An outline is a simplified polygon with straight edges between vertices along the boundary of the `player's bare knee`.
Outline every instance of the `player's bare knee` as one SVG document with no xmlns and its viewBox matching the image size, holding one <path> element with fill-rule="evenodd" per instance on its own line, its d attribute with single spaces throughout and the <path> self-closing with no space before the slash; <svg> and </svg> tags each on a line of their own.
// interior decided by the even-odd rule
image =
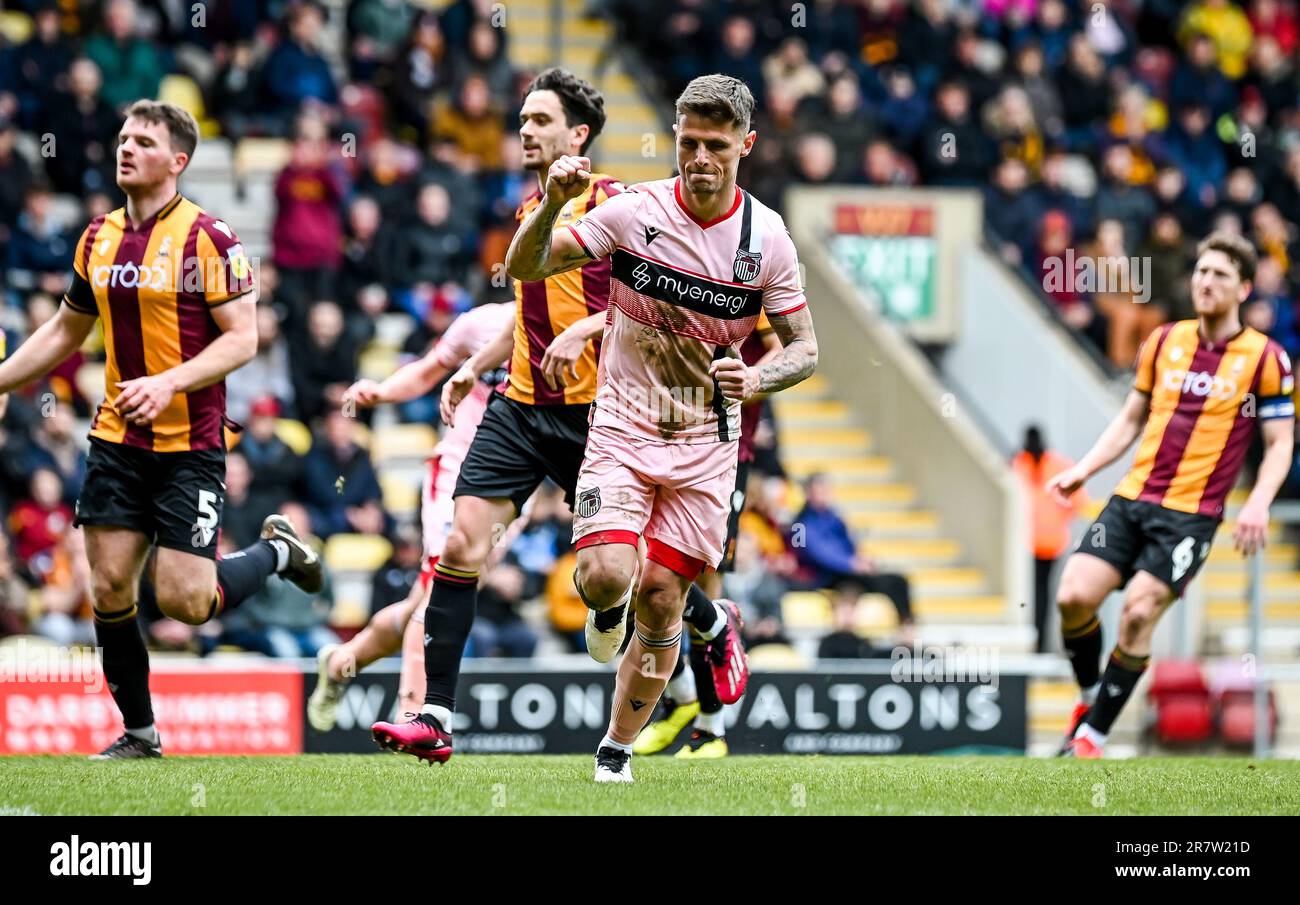
<svg viewBox="0 0 1300 905">
<path fill-rule="evenodd" d="M 656 631 L 665 630 L 680 621 L 684 604 L 684 598 L 675 582 L 652 582 L 641 589 L 637 604 L 637 621 L 649 630 Z"/>
<path fill-rule="evenodd" d="M 580 558 L 577 568 L 577 582 L 582 597 L 591 609 L 604 610 L 617 604 L 619 600 L 626 592 L 634 577 L 634 564 L 625 564 L 611 557 L 593 557 Z"/>
<path fill-rule="evenodd" d="M 479 570 L 487 558 L 491 544 L 491 537 L 478 537 L 459 527 L 453 527 L 447 536 L 439 561 L 447 566 L 467 570 Z"/>
<path fill-rule="evenodd" d="M 1088 617 L 1097 610 L 1102 602 L 1093 591 L 1081 582 L 1062 580 L 1057 591 L 1057 606 L 1063 618 L 1070 620 L 1075 620 Z"/>
<path fill-rule="evenodd" d="M 216 590 L 208 591 L 199 588 L 180 585 L 160 586 L 155 589 L 159 609 L 163 614 L 177 621 L 190 625 L 200 625 L 206 622 L 212 613 Z"/>
<path fill-rule="evenodd" d="M 107 613 L 123 611 L 130 608 L 136 598 L 134 582 L 130 576 L 106 569 L 96 569 L 92 572 L 91 583 L 91 595 L 96 609 Z"/>
</svg>

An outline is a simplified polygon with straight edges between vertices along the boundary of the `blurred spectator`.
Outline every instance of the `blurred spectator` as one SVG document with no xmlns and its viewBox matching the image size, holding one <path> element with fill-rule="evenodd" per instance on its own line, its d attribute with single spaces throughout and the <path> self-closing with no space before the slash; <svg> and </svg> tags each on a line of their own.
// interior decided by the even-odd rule
<svg viewBox="0 0 1300 905">
<path fill-rule="evenodd" d="M 1259 260 L 1253 287 L 1253 299 L 1242 311 L 1244 321 L 1279 342 L 1294 361 L 1300 356 L 1300 327 L 1297 323 L 1296 303 L 1293 299 L 1281 266 L 1274 257 L 1264 257 Z"/>
<path fill-rule="evenodd" d="M 522 618 L 519 611 L 525 579 L 521 569 L 509 562 L 503 562 L 488 571 L 484 585 L 479 590 L 476 617 L 470 633 L 466 656 L 528 658 L 532 656 L 537 644 L 537 636 Z"/>
<path fill-rule="evenodd" d="M 349 5 L 347 13 L 352 40 L 350 51 L 351 74 L 354 81 L 371 82 L 376 71 L 382 64 L 392 60 L 414 21 L 415 11 L 408 0 L 359 0 Z"/>
<path fill-rule="evenodd" d="M 762 66 L 764 82 L 770 85 L 780 83 L 793 94 L 796 103 L 806 98 L 820 96 L 825 89 L 825 80 L 820 70 L 808 58 L 806 45 L 798 37 L 788 37 L 781 44 L 777 51 L 766 58 Z"/>
<path fill-rule="evenodd" d="M 35 179 L 31 167 L 24 156 L 16 151 L 15 145 L 19 132 L 12 122 L 0 114 L 0 256 L 4 255 L 12 231 L 17 222 L 21 210 Z"/>
<path fill-rule="evenodd" d="M 908 581 L 902 574 L 881 572 L 870 557 L 859 554 L 847 525 L 831 505 L 831 489 L 827 477 L 814 473 L 806 480 L 806 503 L 794 520 L 790 535 L 790 545 L 814 588 L 856 588 L 858 593 L 881 593 L 889 598 L 897 611 L 900 624 L 907 625 L 913 622 Z"/>
<path fill-rule="evenodd" d="M 876 651 L 870 640 L 858 634 L 856 626 L 859 598 L 855 590 L 839 591 L 833 594 L 831 604 L 832 630 L 819 641 L 817 659 L 864 659 L 887 655 L 887 651 Z"/>
<path fill-rule="evenodd" d="M 306 338 L 295 345 L 291 353 L 296 400 L 300 420 L 309 423 L 334 406 L 341 404 L 343 391 L 355 380 L 359 350 L 354 341 L 346 334 L 342 311 L 336 302 L 325 300 L 313 304 L 308 315 Z"/>
<path fill-rule="evenodd" d="M 1178 66 L 1170 83 L 1168 102 L 1171 110 L 1178 110 L 1194 104 L 1206 106 L 1211 113 L 1211 118 L 1215 118 L 1231 110 L 1236 105 L 1236 92 L 1229 80 L 1219 68 L 1214 43 L 1210 38 L 1202 33 L 1190 33 L 1187 39 L 1186 57 Z"/>
<path fill-rule="evenodd" d="M 376 613 L 385 606 L 405 600 L 414 584 L 419 580 L 423 561 L 423 547 L 419 529 L 414 526 L 405 526 L 396 530 L 393 542 L 393 554 L 375 572 L 372 579 L 370 605 L 371 612 Z"/>
<path fill-rule="evenodd" d="M 1034 595 L 1034 614 L 1037 637 L 1037 652 L 1048 651 L 1048 620 L 1051 608 L 1050 579 L 1057 560 L 1070 544 L 1072 523 L 1087 506 L 1087 493 L 1081 488 L 1070 497 L 1068 505 L 1063 505 L 1045 490 L 1046 482 L 1074 464 L 1070 459 L 1046 448 L 1041 429 L 1035 424 L 1026 428 L 1021 451 L 1013 458 L 1012 467 L 1019 480 L 1029 511 L 1027 525 L 1035 572 Z"/>
<path fill-rule="evenodd" d="M 501 141 L 503 134 L 503 114 L 494 104 L 486 77 L 472 73 L 461 84 L 454 103 L 438 105 L 432 128 L 433 137 L 453 142 L 459 155 L 459 168 L 467 172 L 475 172 L 479 169 L 495 170 L 501 168 Z"/>
<path fill-rule="evenodd" d="M 253 359 L 227 376 L 227 412 L 230 418 L 243 425 L 250 417 L 253 400 L 269 396 L 277 401 L 280 411 L 291 413 L 295 411 L 295 391 L 292 378 L 288 343 L 280 334 L 279 318 L 272 306 L 259 303 L 256 314 L 258 334 L 257 352 Z"/>
<path fill-rule="evenodd" d="M 584 633 L 588 609 L 573 585 L 572 576 L 576 567 L 576 552 L 570 551 L 558 560 L 546 580 L 544 594 L 549 625 L 564 642 L 569 653 L 583 654 L 587 651 Z"/>
<path fill-rule="evenodd" d="M 970 93 L 962 83 L 949 81 L 940 85 L 937 94 L 937 109 L 921 135 L 919 157 L 921 172 L 927 182 L 936 185 L 976 185 L 982 183 L 993 160 L 989 141 L 970 116 Z"/>
<path fill-rule="evenodd" d="M 1126 250 L 1124 229 L 1119 221 L 1107 219 L 1099 223 L 1095 240 L 1084 248 L 1084 256 L 1091 259 L 1098 282 L 1094 296 L 1094 305 L 1105 317 L 1108 323 L 1107 352 L 1117 368 L 1129 368 L 1136 357 L 1139 346 L 1148 335 L 1168 319 L 1168 311 L 1153 300 L 1142 302 L 1138 296 L 1152 287 L 1139 285 L 1150 274 L 1142 266 L 1142 261 L 1131 260 Z"/>
<path fill-rule="evenodd" d="M 1211 41 L 1217 57 L 1218 67 L 1226 77 L 1235 80 L 1243 75 L 1252 37 L 1252 25 L 1243 10 L 1227 0 L 1197 0 L 1187 8 L 1178 31 L 1180 39 L 1185 41 L 1202 36 Z"/>
<path fill-rule="evenodd" d="M 1138 250 L 1139 260 L 1150 260 L 1151 305 L 1157 310 L 1163 311 L 1170 320 L 1190 319 L 1196 316 L 1192 306 L 1187 276 L 1193 264 L 1193 257 L 1188 240 L 1176 215 L 1168 211 L 1158 214 L 1148 239 Z"/>
<path fill-rule="evenodd" d="M 849 73 L 834 79 L 827 93 L 825 109 L 809 118 L 809 129 L 824 136 L 830 141 L 833 155 L 838 162 L 833 175 L 837 181 L 853 181 L 855 175 L 852 171 L 859 163 L 868 143 L 876 133 L 877 129 L 872 112 L 864 104 L 856 75 Z"/>
<path fill-rule="evenodd" d="M 343 234 L 341 212 L 345 186 L 337 155 L 332 156 L 324 122 L 313 115 L 300 118 L 290 161 L 274 182 L 277 207 L 272 234 L 274 263 L 279 272 L 281 298 L 293 309 L 295 320 L 305 302 L 328 295 L 339 266 Z"/>
<path fill-rule="evenodd" d="M 809 184 L 824 184 L 834 181 L 838 169 L 836 146 L 828 137 L 819 133 L 810 133 L 798 139 L 795 150 L 796 172 L 800 181 Z"/>
<path fill-rule="evenodd" d="M 469 75 L 479 75 L 485 82 L 489 97 L 498 101 L 512 97 L 516 75 L 511 66 L 501 37 L 505 31 L 492 25 L 488 20 L 480 19 L 471 26 L 462 66 L 463 72 L 458 79 L 462 84 Z"/>
<path fill-rule="evenodd" d="M 278 510 L 283 502 L 290 498 L 302 475 L 303 461 L 276 433 L 276 421 L 279 415 L 279 407 L 273 397 L 261 397 L 251 405 L 248 428 L 243 432 L 237 449 L 246 461 L 251 473 L 248 506 L 264 515 Z"/>
<path fill-rule="evenodd" d="M 86 555 L 83 530 L 70 528 L 64 531 L 57 545 L 51 549 L 49 567 L 39 591 L 40 612 L 32 627 L 35 632 L 61 645 L 95 645 L 95 634 L 91 615 L 90 570 Z"/>
<path fill-rule="evenodd" d="M 62 483 L 57 473 L 49 468 L 39 468 L 32 472 L 29 497 L 16 503 L 9 515 L 9 531 L 14 540 L 16 556 L 21 568 L 38 581 L 43 580 L 52 568 L 53 551 L 70 528 L 73 516 L 73 508 L 63 501 Z"/>
<path fill-rule="evenodd" d="M 81 489 L 86 469 L 86 453 L 82 446 L 73 411 L 69 405 L 51 402 L 46 408 L 33 436 L 33 442 L 28 449 L 27 466 L 34 474 L 37 469 L 48 469 L 59 477 L 62 487 L 62 499 L 67 506 L 74 506 Z"/>
<path fill-rule="evenodd" d="M 1095 219 L 1099 222 L 1107 219 L 1118 221 L 1124 237 L 1140 237 L 1146 235 L 1156 211 L 1155 202 L 1149 190 L 1132 182 L 1134 160 L 1132 150 L 1126 144 L 1115 144 L 1108 148 L 1104 156 L 1103 181 L 1097 193 L 1094 210 Z"/>
<path fill-rule="evenodd" d="M 1038 43 L 1028 42 L 1021 45 L 1015 56 L 1015 68 L 1017 83 L 1029 102 L 1033 121 L 1041 126 L 1042 131 L 1049 136 L 1059 136 L 1063 130 L 1063 104 L 1060 93 L 1046 66 L 1042 47 Z"/>
<path fill-rule="evenodd" d="M 888 141 L 879 139 L 871 142 L 866 148 L 864 155 L 864 173 L 867 184 L 875 186 L 911 186 L 916 183 L 917 175 L 915 169 L 907 158 L 900 154 Z"/>
<path fill-rule="evenodd" d="M 276 510 L 272 508 L 261 509 L 250 494 L 252 475 L 247 459 L 239 450 L 227 454 L 225 483 L 226 487 L 222 516 L 222 532 L 231 537 L 236 551 L 255 543 L 259 536 L 264 518 Z"/>
<path fill-rule="evenodd" d="M 89 414 L 89 405 L 77 383 L 77 374 L 86 360 L 84 353 L 79 348 L 49 371 L 44 378 L 34 381 L 22 392 L 37 407 L 46 409 L 55 400 L 72 405 L 77 416 L 84 417 Z M 60 304 L 53 293 L 37 291 L 27 297 L 27 333 L 29 337 L 56 313 Z M 62 289 L 57 297 L 61 299 Z"/>
<path fill-rule="evenodd" d="M 744 16 L 732 15 L 724 21 L 721 31 L 721 42 L 711 70 L 739 79 L 748 85 L 758 106 L 765 104 L 764 66 L 755 46 L 755 27 L 752 21 Z"/>
<path fill-rule="evenodd" d="M 985 107 L 984 130 L 996 144 L 1001 158 L 1018 160 L 1025 166 L 1030 176 L 1036 177 L 1043 163 L 1046 147 L 1042 129 L 1035 120 L 1028 93 L 1022 88 L 1012 85 L 1003 89 L 994 101 Z"/>
<path fill-rule="evenodd" d="M 61 295 L 65 289 L 77 238 L 53 213 L 49 190 L 38 185 L 30 189 L 25 200 L 24 207 L 12 232 L 8 246 L 7 279 L 11 289 L 40 289 L 48 293 Z"/>
<path fill-rule="evenodd" d="M 441 284 L 449 281 L 462 282 L 468 269 L 465 253 L 471 242 L 462 221 L 453 221 L 450 195 L 445 187 L 437 183 L 429 183 L 420 188 L 417 198 L 416 217 L 399 233 L 394 275 L 400 285 L 409 287 L 417 283 Z"/>
<path fill-rule="evenodd" d="M 382 212 L 374 198 L 366 195 L 356 195 L 347 210 L 347 233 L 342 250 L 342 264 L 338 279 L 339 298 L 352 314 L 356 309 L 357 297 L 363 288 L 392 282 L 395 268 L 391 258 L 393 242 L 390 236 L 381 236 Z"/>
<path fill-rule="evenodd" d="M 72 43 L 60 30 L 60 10 L 55 0 L 41 0 L 33 5 L 33 31 L 28 40 L 8 51 L 0 51 L 0 93 L 11 92 L 16 108 L 11 114 L 24 129 L 41 130 L 56 107 L 54 92 L 58 81 L 67 71 L 73 55 Z M 0 118 L 5 113 L 0 102 Z"/>
<path fill-rule="evenodd" d="M 304 462 L 304 499 L 320 537 L 326 539 L 339 531 L 382 535 L 389 529 L 388 518 L 381 507 L 382 491 L 368 453 L 355 440 L 356 422 L 337 409 L 331 409 L 325 417 L 324 424 Z"/>
<path fill-rule="evenodd" d="M 781 600 L 787 586 L 782 577 L 771 572 L 765 566 L 758 537 L 747 527 L 737 532 L 735 560 L 732 571 L 722 574 L 723 596 L 736 602 L 741 609 L 747 623 L 755 624 L 761 621 L 774 618 L 779 622 L 781 615 Z"/>
<path fill-rule="evenodd" d="M 272 575 L 258 593 L 221 617 L 222 632 L 217 643 L 230 644 L 271 657 L 290 658 L 314 658 L 322 647 L 340 641 L 326 623 L 334 602 L 331 575 L 326 568 L 323 587 L 319 594 L 311 595 L 277 575 Z M 307 512 L 299 505 L 290 503 L 281 508 L 282 513 L 290 518 L 301 536 L 311 542 L 312 524 Z"/>
<path fill-rule="evenodd" d="M 437 13 L 426 11 L 419 15 L 406 40 L 397 53 L 390 96 L 394 119 L 399 127 L 399 137 L 409 141 L 421 141 L 428 133 L 434 98 L 437 93 L 447 89 L 452 81 L 451 61 Z"/>
<path fill-rule="evenodd" d="M 1249 24 L 1256 46 L 1264 39 L 1271 39 L 1284 54 L 1292 54 L 1300 43 L 1300 22 L 1293 2 L 1281 2 L 1281 0 L 1253 0 L 1249 5 Z"/>
<path fill-rule="evenodd" d="M 1105 66 L 1100 57 L 1084 35 L 1075 35 L 1069 41 L 1068 60 L 1057 76 L 1059 93 L 1062 100 L 1062 111 L 1067 141 L 1072 150 L 1091 150 L 1096 140 L 1096 125 L 1105 119 L 1108 112 L 1109 100 Z"/>
<path fill-rule="evenodd" d="M 0 639 L 10 636 L 25 634 L 27 630 L 27 621 L 30 587 L 19 575 L 15 567 L 8 535 L 4 531 L 0 531 Z"/>
<path fill-rule="evenodd" d="M 1025 164 L 1017 158 L 1007 157 L 1000 162 L 994 172 L 992 185 L 985 190 L 985 223 L 1002 242 L 1001 250 L 1003 259 L 1013 266 L 1018 266 L 1030 256 L 1032 249 L 1008 237 L 1022 237 L 1021 242 L 1030 239 L 1044 212 L 1038 196 L 1029 191 L 1029 173 Z"/>
<path fill-rule="evenodd" d="M 104 13 L 104 33 L 90 38 L 85 42 L 85 53 L 97 66 L 100 72 L 109 74 L 109 78 L 100 91 L 103 99 L 115 111 L 140 98 L 157 98 L 165 68 L 161 53 L 157 47 L 137 34 L 138 24 L 138 10 L 134 0 L 109 0 Z"/>
<path fill-rule="evenodd" d="M 525 527 L 510 547 L 509 556 L 525 575 L 525 585 L 522 596 L 528 600 L 542 593 L 547 578 L 555 568 L 558 559 L 572 547 L 572 515 L 558 486 L 547 480 L 533 496 Z"/>
<path fill-rule="evenodd" d="M 289 8 L 286 19 L 286 34 L 267 60 L 263 81 L 266 103 L 287 124 L 306 102 L 334 106 L 338 100 L 338 93 L 327 61 L 320 50 L 320 39 L 325 17 L 324 11 L 317 3 L 309 1 L 296 4 Z"/>
<path fill-rule="evenodd" d="M 891 66 L 883 76 L 886 95 L 880 109 L 880 119 L 886 130 L 900 148 L 912 148 L 931 114 L 926 97 L 920 93 L 913 77 L 905 66 Z"/>
</svg>

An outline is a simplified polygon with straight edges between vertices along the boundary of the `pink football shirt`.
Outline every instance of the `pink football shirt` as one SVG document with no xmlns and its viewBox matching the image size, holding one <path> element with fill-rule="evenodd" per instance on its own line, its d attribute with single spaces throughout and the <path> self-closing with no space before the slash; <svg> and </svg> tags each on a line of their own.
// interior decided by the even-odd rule
<svg viewBox="0 0 1300 905">
<path fill-rule="evenodd" d="M 739 346 L 755 328 L 761 309 L 771 316 L 789 315 L 806 304 L 800 281 L 796 250 L 780 216 L 738 187 L 729 212 L 710 222 L 700 222 L 684 206 L 678 177 L 638 185 L 609 200 L 568 227 L 592 258 L 612 257 L 610 299 L 599 364 L 600 375 L 592 422 L 662 441 L 693 443 L 736 441 L 740 432 L 740 402 L 723 397 L 708 371 L 713 360 L 739 356 Z"/>
<path fill-rule="evenodd" d="M 438 363 L 453 372 L 484 346 L 503 332 L 507 324 L 513 324 L 515 308 L 513 303 L 494 303 L 479 306 L 462 314 L 453 321 L 434 348 L 434 356 Z M 493 388 L 481 380 L 457 407 L 454 417 L 454 427 L 445 429 L 433 453 L 440 458 L 441 469 L 457 472 L 466 455 L 484 413 Z"/>
</svg>

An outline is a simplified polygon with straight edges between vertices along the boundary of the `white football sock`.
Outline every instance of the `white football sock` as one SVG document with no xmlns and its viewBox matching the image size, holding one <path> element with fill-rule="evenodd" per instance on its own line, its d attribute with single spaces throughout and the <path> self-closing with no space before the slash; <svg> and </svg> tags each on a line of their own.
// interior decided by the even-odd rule
<svg viewBox="0 0 1300 905">
<path fill-rule="evenodd" d="M 278 539 L 273 539 L 268 542 L 276 552 L 277 558 L 276 573 L 282 572 L 287 566 L 289 562 L 289 549 L 288 545 L 285 541 Z"/>
<path fill-rule="evenodd" d="M 133 729 L 126 729 L 126 734 L 136 737 L 156 745 L 160 741 L 154 724 L 147 725 L 149 726 Z"/>
<path fill-rule="evenodd" d="M 1103 747 L 1107 741 L 1108 735 L 1099 731 L 1093 727 L 1086 723 L 1082 723 L 1075 734 L 1075 738 L 1086 737 L 1098 747 Z"/>
<path fill-rule="evenodd" d="M 695 631 L 704 641 L 711 641 L 720 633 L 727 623 L 727 618 L 726 611 L 714 601 L 713 606 L 715 610 L 716 617 L 714 622 L 710 628 L 706 630 L 695 629 Z"/>
<path fill-rule="evenodd" d="M 424 704 L 421 709 L 421 714 L 428 714 L 434 717 L 438 722 L 444 731 L 450 732 L 451 728 L 452 712 L 447 708 L 440 705 L 436 705 Z"/>
<path fill-rule="evenodd" d="M 719 737 L 725 736 L 725 709 L 720 709 L 716 713 L 708 714 L 702 712 L 695 717 L 694 724 L 695 728 Z"/>
<path fill-rule="evenodd" d="M 610 747 L 624 752 L 631 755 L 633 747 L 629 744 L 625 744 L 612 740 L 607 734 L 601 741 L 598 746 L 598 750 L 602 747 Z"/>
<path fill-rule="evenodd" d="M 677 705 L 689 704 L 698 700 L 697 687 L 692 669 L 687 665 L 678 676 L 670 680 L 667 685 L 667 693 Z"/>
</svg>

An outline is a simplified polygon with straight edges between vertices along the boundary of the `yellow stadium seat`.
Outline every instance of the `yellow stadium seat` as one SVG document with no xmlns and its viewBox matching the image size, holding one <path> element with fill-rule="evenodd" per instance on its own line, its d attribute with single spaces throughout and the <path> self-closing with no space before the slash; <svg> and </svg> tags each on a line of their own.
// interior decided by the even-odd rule
<svg viewBox="0 0 1300 905">
<path fill-rule="evenodd" d="M 748 658 L 750 666 L 757 670 L 805 669 L 810 665 L 793 647 L 783 644 L 762 644 L 748 651 Z"/>
<path fill-rule="evenodd" d="M 234 153 L 234 168 L 237 179 L 243 179 L 253 173 L 264 173 L 277 174 L 289 161 L 292 148 L 291 143 L 285 139 L 271 138 L 245 137 L 239 141 Z"/>
<path fill-rule="evenodd" d="M 379 479 L 383 495 L 383 505 L 386 510 L 396 516 L 408 515 L 416 512 L 420 504 L 420 488 L 410 480 L 402 476 L 393 474 L 381 474 Z"/>
<path fill-rule="evenodd" d="M 359 601 L 347 599 L 338 599 L 334 604 L 329 619 L 329 624 L 336 628 L 362 628 L 368 621 L 370 615 L 366 607 Z"/>
<path fill-rule="evenodd" d="M 386 346 L 370 343 L 359 357 L 358 372 L 360 377 L 378 380 L 383 380 L 392 374 L 397 368 L 399 355 L 398 351 Z"/>
<path fill-rule="evenodd" d="M 190 77 L 179 74 L 170 74 L 163 77 L 159 90 L 158 100 L 176 105 L 192 114 L 199 125 L 200 137 L 213 137 L 220 133 L 219 124 L 206 116 L 206 109 L 200 88 Z"/>
<path fill-rule="evenodd" d="M 5 38 L 7 43 L 14 45 L 22 44 L 28 40 L 34 31 L 34 23 L 31 17 L 25 13 L 17 11 L 0 11 L 0 35 Z"/>
<path fill-rule="evenodd" d="M 415 459 L 424 458 L 431 454 L 438 439 L 436 432 L 430 425 L 413 423 L 395 425 L 376 430 L 372 447 L 372 458 L 378 463 L 400 458 Z"/>
<path fill-rule="evenodd" d="M 383 565 L 392 554 L 392 547 L 389 541 L 382 536 L 346 533 L 333 535 L 326 543 L 324 552 L 326 565 L 332 572 L 363 571 L 374 571 Z"/>
<path fill-rule="evenodd" d="M 827 595 L 820 591 L 791 591 L 784 595 L 781 602 L 782 620 L 790 629 L 822 629 L 829 626 L 831 617 L 830 601 Z"/>
<path fill-rule="evenodd" d="M 293 419 L 281 418 L 276 421 L 275 433 L 278 438 L 288 446 L 296 455 L 303 456 L 309 452 L 312 444 L 312 436 L 308 427 L 302 423 Z"/>
</svg>

